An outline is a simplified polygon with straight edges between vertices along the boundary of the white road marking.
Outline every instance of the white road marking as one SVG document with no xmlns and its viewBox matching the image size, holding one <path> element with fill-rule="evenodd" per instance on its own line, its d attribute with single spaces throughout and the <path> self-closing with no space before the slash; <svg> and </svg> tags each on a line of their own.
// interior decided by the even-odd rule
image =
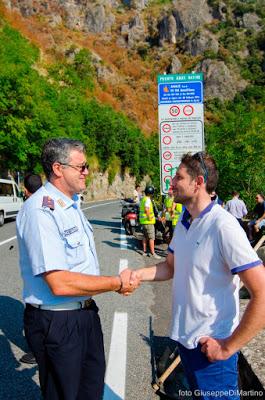
<svg viewBox="0 0 265 400">
<path fill-rule="evenodd" d="M 94 208 L 104 206 L 110 204 L 114 204 L 118 202 L 120 202 L 120 200 L 116 201 L 109 202 L 103 203 L 102 203 L 95 205 L 90 206 L 83 208 L 81 206 L 82 211 L 92 208 Z"/>
<path fill-rule="evenodd" d="M 105 380 L 104 396 L 102 400 L 125 400 L 126 376 L 127 350 L 127 335 L 128 317 L 127 313 L 115 312 L 114 316 L 111 340 L 109 355 Z M 127 238 L 124 234 L 125 230 L 121 224 L 120 247 L 122 250 L 127 249 Z M 119 268 L 119 273 L 128 267 L 128 259 L 120 259 Z"/>
<path fill-rule="evenodd" d="M 119 229 L 121 229 L 120 240 L 120 246 L 121 250 L 127 250 L 128 244 L 127 240 L 127 236 L 125 232 L 125 230 L 123 226 L 123 224 L 121 224 L 121 228 Z"/>
<path fill-rule="evenodd" d="M 126 259 L 121 259 L 120 262 L 119 269 L 119 273 L 123 271 L 124 269 L 128 268 L 128 260 Z"/>
<path fill-rule="evenodd" d="M 12 237 L 2 242 L 0 242 L 0 246 L 5 244 L 11 241 L 16 239 L 17 237 L 18 236 L 13 236 L 15 237 Z"/>
<path fill-rule="evenodd" d="M 128 318 L 127 313 L 115 312 L 114 315 L 113 325 L 109 355 L 108 363 L 105 380 L 105 384 L 104 395 L 103 400 L 125 400 L 126 369 L 127 357 L 127 330 Z"/>
</svg>

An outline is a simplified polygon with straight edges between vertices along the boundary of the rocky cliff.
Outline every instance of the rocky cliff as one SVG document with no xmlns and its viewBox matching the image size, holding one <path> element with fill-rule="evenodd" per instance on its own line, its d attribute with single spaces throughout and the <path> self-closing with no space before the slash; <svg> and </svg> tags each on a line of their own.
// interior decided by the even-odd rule
<svg viewBox="0 0 265 400">
<path fill-rule="evenodd" d="M 57 58 L 68 56 L 68 62 L 71 62 L 71 52 L 86 46 L 92 53 L 96 74 L 97 86 L 94 94 L 99 100 L 111 104 L 115 109 L 124 111 L 131 119 L 136 121 L 147 134 L 157 130 L 157 110 L 156 75 L 160 73 L 180 73 L 192 71 L 203 71 L 205 80 L 205 99 L 218 98 L 222 101 L 232 98 L 250 83 L 248 77 L 241 72 L 250 53 L 248 43 L 264 29 L 264 15 L 259 13 L 263 0 L 257 0 L 252 7 L 246 7 L 243 1 L 193 0 L 177 0 L 171 1 L 163 0 L 45 0 L 1 0 L 5 7 L 3 11 L 10 22 L 41 48 L 42 59 L 37 67 L 44 74 L 47 63 L 55 62 Z"/>
</svg>

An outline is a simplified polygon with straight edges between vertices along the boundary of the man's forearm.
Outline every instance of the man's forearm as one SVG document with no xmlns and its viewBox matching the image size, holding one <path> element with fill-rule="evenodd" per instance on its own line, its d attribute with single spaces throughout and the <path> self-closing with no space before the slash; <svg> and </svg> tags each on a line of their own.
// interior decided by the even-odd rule
<svg viewBox="0 0 265 400">
<path fill-rule="evenodd" d="M 244 346 L 254 337 L 265 327 L 265 306 L 264 308 L 265 301 L 265 297 L 264 295 L 257 298 L 254 298 L 250 300 L 244 313 L 240 323 L 231 336 L 226 340 L 226 344 L 232 354 L 234 353 Z"/>
<path fill-rule="evenodd" d="M 202 346 L 201 350 L 207 355 L 209 361 L 223 360 L 228 358 L 244 346 L 259 332 L 265 327 L 265 293 L 264 289 L 265 285 L 265 267 L 261 264 L 257 266 L 240 272 L 239 273 L 240 278 L 250 293 L 251 298 L 241 320 L 239 325 L 229 337 L 220 339 L 212 337 L 203 337 L 199 340 Z"/>
<path fill-rule="evenodd" d="M 163 281 L 167 280 L 172 279 L 173 275 L 173 269 L 166 261 L 158 264 L 154 266 L 148 267 L 143 268 L 135 271 L 141 281 Z"/>
<path fill-rule="evenodd" d="M 68 271 L 52 271 L 45 274 L 44 278 L 54 295 L 61 296 L 90 296 L 109 291 L 116 291 L 120 289 L 121 285 L 121 280 L 119 276 L 102 276 L 86 275 L 81 273 L 77 273 Z"/>
</svg>

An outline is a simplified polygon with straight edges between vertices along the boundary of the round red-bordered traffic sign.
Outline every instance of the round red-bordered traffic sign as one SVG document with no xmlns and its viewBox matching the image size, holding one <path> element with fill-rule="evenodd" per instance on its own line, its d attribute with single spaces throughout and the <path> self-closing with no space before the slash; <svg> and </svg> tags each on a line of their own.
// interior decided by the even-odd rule
<svg viewBox="0 0 265 400">
<path fill-rule="evenodd" d="M 172 182 L 172 177 L 170 176 L 165 176 L 164 179 L 163 179 L 166 184 L 167 179 L 168 180 L 170 181 L 170 186 Z"/>
<path fill-rule="evenodd" d="M 166 123 L 162 125 L 162 130 L 164 133 L 168 133 L 171 132 L 171 125 L 167 123 Z"/>
<path fill-rule="evenodd" d="M 166 160 L 170 160 L 172 157 L 172 153 L 169 151 L 165 151 L 163 154 L 163 158 Z"/>
<path fill-rule="evenodd" d="M 170 172 L 170 171 L 172 168 L 172 164 L 166 163 L 168 164 L 164 164 L 163 168 L 165 172 Z"/>
<path fill-rule="evenodd" d="M 193 114 L 194 110 L 193 106 L 189 105 L 185 105 L 187 106 L 184 106 L 183 111 L 184 115 L 187 116 L 191 116 Z"/>
<path fill-rule="evenodd" d="M 180 113 L 180 108 L 176 105 L 174 105 L 170 107 L 169 112 L 171 115 L 175 117 L 179 115 Z"/>
<path fill-rule="evenodd" d="M 162 140 L 162 141 L 165 145 L 169 145 L 171 143 L 172 139 L 170 136 L 164 136 Z"/>
</svg>

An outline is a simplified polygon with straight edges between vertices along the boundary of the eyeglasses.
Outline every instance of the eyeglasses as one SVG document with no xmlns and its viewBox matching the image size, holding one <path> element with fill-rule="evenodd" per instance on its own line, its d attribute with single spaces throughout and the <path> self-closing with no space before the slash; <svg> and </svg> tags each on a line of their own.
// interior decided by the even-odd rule
<svg viewBox="0 0 265 400">
<path fill-rule="evenodd" d="M 200 164 L 204 172 L 204 181 L 206 182 L 208 178 L 208 170 L 207 168 L 204 160 L 203 157 L 205 153 L 203 152 L 199 152 L 195 153 L 192 157 L 194 159 L 200 162 Z"/>
<path fill-rule="evenodd" d="M 73 168 L 77 170 L 81 173 L 84 173 L 87 168 L 87 170 L 89 169 L 89 165 L 86 163 L 82 165 L 73 165 L 65 163 L 59 163 L 62 165 L 67 166 Z"/>
</svg>

